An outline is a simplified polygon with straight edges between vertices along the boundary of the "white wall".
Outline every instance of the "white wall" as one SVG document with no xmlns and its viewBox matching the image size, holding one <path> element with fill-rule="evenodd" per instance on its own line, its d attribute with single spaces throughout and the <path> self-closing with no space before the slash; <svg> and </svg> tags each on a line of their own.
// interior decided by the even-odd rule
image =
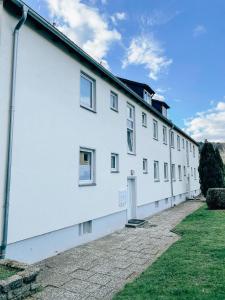
<svg viewBox="0 0 225 300">
<path fill-rule="evenodd" d="M 111 86 L 104 80 L 82 65 L 56 43 L 43 37 L 41 31 L 34 31 L 26 24 L 21 31 L 18 58 L 18 74 L 16 98 L 15 127 L 13 153 L 12 184 L 10 202 L 9 225 L 9 243 L 11 243 L 77 224 L 89 220 L 105 216 L 126 209 L 119 206 L 119 192 L 127 189 L 127 178 L 130 174 L 130 170 L 134 170 L 137 178 L 137 206 L 142 205 L 171 196 L 170 183 L 163 180 L 163 162 L 169 162 L 169 147 L 162 144 L 162 123 L 159 119 L 159 141 L 153 140 L 153 117 L 148 111 L 148 128 L 143 128 L 141 122 L 141 114 L 144 109 L 135 102 Z M 96 186 L 78 187 L 79 151 L 80 146 L 96 149 Z M 80 107 L 79 101 L 80 85 L 80 70 L 84 71 L 96 80 L 97 113 L 93 113 Z M 136 155 L 128 155 L 126 141 L 126 105 L 127 101 L 135 106 L 136 122 Z M 110 152 L 117 152 L 120 157 L 120 172 L 115 174 L 110 173 Z M 115 91 L 119 96 L 119 114 L 110 109 L 110 90 Z M 184 151 L 173 150 L 173 163 L 187 164 Z M 153 175 L 153 160 L 158 160 L 160 164 L 160 182 L 154 182 Z M 186 184 L 177 180 L 174 185 L 174 194 L 186 193 Z M 143 174 L 142 164 L 142 158 L 148 158 L 149 174 Z M 198 188 L 198 181 L 192 181 L 192 190 Z M 4 41 L 8 46 L 12 37 L 8 36 Z M 7 22 L 13 22 L 13 18 L 7 15 Z M 197 159 L 190 161 L 197 166 Z"/>
</svg>

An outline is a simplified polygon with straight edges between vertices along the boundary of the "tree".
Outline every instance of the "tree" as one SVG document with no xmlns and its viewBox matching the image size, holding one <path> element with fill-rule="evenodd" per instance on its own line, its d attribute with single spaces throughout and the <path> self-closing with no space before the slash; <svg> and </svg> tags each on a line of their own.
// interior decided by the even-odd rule
<svg viewBox="0 0 225 300">
<path fill-rule="evenodd" d="M 219 188 L 224 187 L 223 176 L 223 172 L 222 172 L 220 163 L 218 158 L 218 154 L 216 155 L 214 148 L 212 144 L 206 141 L 205 142 L 200 153 L 199 171 L 201 190 L 204 196 L 206 196 L 208 188 Z"/>
<path fill-rule="evenodd" d="M 224 166 L 223 161 L 222 159 L 218 148 L 216 148 L 215 151 L 215 155 L 217 163 L 220 169 L 220 172 L 218 172 L 218 181 L 222 180 L 223 184 L 223 188 L 224 186 Z"/>
</svg>

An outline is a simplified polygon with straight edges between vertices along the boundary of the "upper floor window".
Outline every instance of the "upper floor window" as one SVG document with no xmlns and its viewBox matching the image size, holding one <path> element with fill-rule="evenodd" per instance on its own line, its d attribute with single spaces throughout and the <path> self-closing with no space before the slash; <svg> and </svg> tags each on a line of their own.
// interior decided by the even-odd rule
<svg viewBox="0 0 225 300">
<path fill-rule="evenodd" d="M 159 162 L 158 161 L 154 161 L 154 179 L 155 181 L 159 181 Z"/>
<path fill-rule="evenodd" d="M 172 164 L 171 168 L 172 180 L 175 181 L 176 179 L 176 175 L 175 164 Z"/>
<path fill-rule="evenodd" d="M 181 182 L 182 178 L 182 174 L 181 165 L 178 165 L 178 173 L 179 179 Z"/>
<path fill-rule="evenodd" d="M 183 137 L 182 139 L 182 144 L 183 150 L 185 147 L 185 141 Z"/>
<path fill-rule="evenodd" d="M 177 135 L 177 150 L 180 151 L 180 137 L 181 136 Z"/>
<path fill-rule="evenodd" d="M 153 120 L 153 138 L 158 140 L 158 122 L 155 120 Z"/>
<path fill-rule="evenodd" d="M 111 172 L 119 172 L 119 155 L 115 153 L 111 153 Z"/>
<path fill-rule="evenodd" d="M 193 144 L 193 155 L 195 158 L 195 146 Z"/>
<path fill-rule="evenodd" d="M 183 168 L 184 176 L 186 176 L 186 167 L 184 166 Z"/>
<path fill-rule="evenodd" d="M 115 93 L 111 91 L 110 94 L 110 107 L 111 109 L 117 111 L 118 113 L 118 95 Z"/>
<path fill-rule="evenodd" d="M 170 141 L 171 147 L 175 148 L 174 147 L 174 133 L 175 132 L 171 131 L 170 136 Z"/>
<path fill-rule="evenodd" d="M 95 111 L 96 107 L 95 98 L 95 80 L 94 80 L 90 77 L 87 75 L 83 73 L 81 73 L 80 76 L 80 105 L 91 110 Z"/>
<path fill-rule="evenodd" d="M 162 115 L 165 117 L 167 117 L 167 110 L 163 105 L 162 107 Z"/>
<path fill-rule="evenodd" d="M 135 153 L 135 114 L 134 107 L 128 103 L 127 104 L 127 141 L 128 153 Z"/>
<path fill-rule="evenodd" d="M 79 183 L 82 185 L 93 184 L 95 180 L 94 175 L 95 177 L 95 172 L 94 168 L 95 162 L 95 151 L 91 149 L 81 148 L 80 149 L 79 168 Z"/>
<path fill-rule="evenodd" d="M 150 104 L 151 104 L 151 95 L 148 91 L 144 90 L 143 93 L 143 97 L 144 101 L 145 101 Z"/>
<path fill-rule="evenodd" d="M 192 152 L 192 146 L 190 141 L 190 152 Z"/>
<path fill-rule="evenodd" d="M 163 143 L 166 144 L 167 144 L 167 127 L 165 126 L 163 126 Z"/>
<path fill-rule="evenodd" d="M 148 173 L 148 161 L 145 157 L 143 160 L 143 173 L 146 174 Z"/>
<path fill-rule="evenodd" d="M 164 180 L 167 181 L 168 181 L 168 163 L 164 163 Z"/>
<path fill-rule="evenodd" d="M 194 179 L 196 179 L 196 168 L 194 168 Z"/>
<path fill-rule="evenodd" d="M 193 168 L 191 166 L 191 176 L 193 176 Z"/>
<path fill-rule="evenodd" d="M 142 125 L 143 127 L 147 127 L 147 114 L 143 112 L 142 113 Z"/>
</svg>

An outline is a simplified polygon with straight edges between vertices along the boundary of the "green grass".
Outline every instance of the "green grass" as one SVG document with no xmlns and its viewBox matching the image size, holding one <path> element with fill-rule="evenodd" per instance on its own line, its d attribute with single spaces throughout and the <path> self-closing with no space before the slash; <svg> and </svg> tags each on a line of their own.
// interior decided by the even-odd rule
<svg viewBox="0 0 225 300">
<path fill-rule="evenodd" d="M 174 244 L 151 266 L 132 282 L 126 285 L 124 289 L 113 298 L 115 300 L 128 299 L 171 300 L 184 300 L 188 299 L 209 300 L 225 300 L 225 211 L 210 211 L 205 205 L 182 221 L 174 230 L 178 234 L 183 237 Z"/>
<path fill-rule="evenodd" d="M 6 279 L 6 278 L 11 276 L 17 273 L 19 270 L 3 266 L 0 266 L 0 280 Z"/>
</svg>

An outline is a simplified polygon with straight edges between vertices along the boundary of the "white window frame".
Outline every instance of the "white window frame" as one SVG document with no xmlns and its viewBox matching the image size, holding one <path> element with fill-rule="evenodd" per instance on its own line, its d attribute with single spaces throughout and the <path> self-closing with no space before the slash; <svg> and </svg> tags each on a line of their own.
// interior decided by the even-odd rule
<svg viewBox="0 0 225 300">
<path fill-rule="evenodd" d="M 119 154 L 117 153 L 111 153 L 111 157 L 110 161 L 111 167 L 111 173 L 118 173 L 119 171 Z M 115 159 L 115 168 L 112 167 L 112 157 L 116 158 Z"/>
<path fill-rule="evenodd" d="M 167 128 L 164 124 L 163 127 L 163 144 L 167 145 Z"/>
<path fill-rule="evenodd" d="M 79 186 L 95 185 L 96 183 L 96 154 L 95 149 L 92 149 L 84 147 L 80 147 L 79 152 Z M 81 180 L 80 177 L 80 153 L 83 152 L 91 153 L 91 179 L 89 180 Z"/>
<path fill-rule="evenodd" d="M 164 181 L 168 181 L 169 179 L 169 172 L 168 163 L 166 162 L 164 162 Z"/>
<path fill-rule="evenodd" d="M 113 111 L 118 112 L 118 94 L 112 91 L 110 91 L 110 107 Z M 116 101 L 115 100 L 116 106 L 115 108 L 113 105 L 114 101 L 112 101 L 112 98 L 113 96 Z"/>
<path fill-rule="evenodd" d="M 176 171 L 175 164 L 172 164 L 171 167 L 171 173 L 172 181 L 176 181 Z"/>
<path fill-rule="evenodd" d="M 156 182 L 160 181 L 159 166 L 159 161 L 154 161 L 154 166 L 153 170 L 154 174 L 154 181 Z"/>
<path fill-rule="evenodd" d="M 144 89 L 143 92 L 143 97 L 144 101 L 151 105 L 152 100 L 151 95 L 148 91 Z"/>
<path fill-rule="evenodd" d="M 82 71 L 80 73 L 80 106 L 93 112 L 96 112 L 96 83 L 94 79 Z M 81 102 L 81 77 L 82 77 L 88 81 L 91 82 L 91 104 L 92 104 L 91 106 L 85 105 L 85 104 Z"/>
<path fill-rule="evenodd" d="M 182 179 L 182 172 L 181 165 L 178 165 L 178 176 L 180 182 Z"/>
<path fill-rule="evenodd" d="M 147 114 L 144 112 L 142 112 L 142 126 L 147 128 Z"/>
<path fill-rule="evenodd" d="M 128 154 L 135 154 L 136 149 L 136 145 L 135 128 L 135 107 L 129 103 L 127 101 L 127 109 L 131 109 L 132 111 L 132 117 L 128 116 L 127 117 L 127 136 L 128 138 L 128 131 L 130 131 L 132 133 L 133 137 L 133 150 L 131 151 L 129 150 L 128 143 L 127 144 L 127 148 Z M 133 126 L 129 126 L 128 124 L 131 123 L 132 125 Z M 128 139 L 127 140 L 128 142 Z"/>
<path fill-rule="evenodd" d="M 175 144 L 174 146 L 174 133 L 172 130 L 170 133 L 170 144 L 171 148 L 174 148 Z"/>
<path fill-rule="evenodd" d="M 181 149 L 181 148 L 180 145 L 181 147 L 180 142 L 180 137 L 181 136 L 177 135 L 177 150 L 180 151 Z"/>
<path fill-rule="evenodd" d="M 148 174 L 148 159 L 147 158 L 143 158 L 143 174 Z"/>
<path fill-rule="evenodd" d="M 158 121 L 154 119 L 153 120 L 153 139 L 158 140 Z M 155 130 L 156 128 L 156 132 Z"/>
</svg>

